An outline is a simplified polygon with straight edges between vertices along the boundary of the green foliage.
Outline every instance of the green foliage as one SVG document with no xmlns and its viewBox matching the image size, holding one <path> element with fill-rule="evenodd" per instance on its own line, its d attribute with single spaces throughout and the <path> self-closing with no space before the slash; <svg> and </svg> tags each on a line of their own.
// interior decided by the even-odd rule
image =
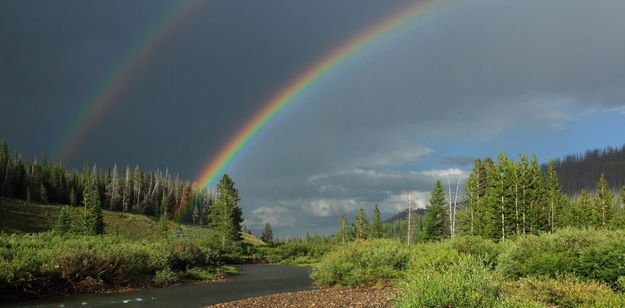
<svg viewBox="0 0 625 308">
<path fill-rule="evenodd" d="M 316 266 L 314 271 L 311 276 L 317 285 L 326 286 L 338 285 L 347 286 L 353 286 L 386 278 L 395 278 L 402 277 L 410 256 L 410 251 L 408 247 L 396 241 L 390 240 L 370 240 L 366 241 L 358 241 L 344 245 L 339 246 L 324 256 L 320 263 Z"/>
<path fill-rule="evenodd" d="M 240 230 L 241 232 L 242 211 L 238 206 L 240 199 L 238 194 L 238 190 L 234 187 L 234 181 L 226 174 L 224 174 L 217 186 L 217 193 L 218 193 L 216 202 L 212 207 L 210 213 L 210 226 L 220 234 L 222 248 L 224 248 L 228 245 L 232 245 L 241 241 Z"/>
<path fill-rule="evenodd" d="M 153 279 L 152 280 L 155 286 L 162 287 L 169 285 L 177 281 L 179 278 L 177 273 L 173 271 L 169 268 L 165 268 L 162 270 L 160 270 L 156 272 Z"/>
<path fill-rule="evenodd" d="M 339 225 L 339 229 L 336 235 L 337 240 L 343 243 L 352 239 L 352 230 L 351 230 L 347 216 L 343 214 L 340 221 Z"/>
<path fill-rule="evenodd" d="M 315 244 L 308 242 L 289 242 L 287 243 L 283 243 L 274 247 L 265 249 L 263 255 L 270 263 L 293 264 L 312 264 L 320 262 L 321 258 L 331 250 L 331 245 Z"/>
<path fill-rule="evenodd" d="M 605 283 L 612 287 L 620 287 L 618 281 L 620 276 L 625 276 L 625 231 L 587 230 L 564 229 L 552 234 L 544 234 L 540 236 L 530 236 L 522 237 L 513 242 L 508 243 L 498 259 L 497 271 L 504 277 L 514 279 L 531 276 L 544 276 L 555 278 L 562 274 L 569 273 L 574 273 L 582 279 L 590 279 Z"/>
<path fill-rule="evenodd" d="M 426 240 L 440 240 L 449 236 L 450 231 L 449 228 L 449 221 L 448 212 L 445 206 L 445 195 L 440 180 L 437 179 L 432 190 L 430 201 L 426 208 L 424 221 L 425 225 L 425 236 Z"/>
<path fill-rule="evenodd" d="M 408 278 L 402 289 L 403 296 L 398 303 L 398 307 L 499 307 L 504 301 L 501 285 L 490 271 L 474 258 L 470 256 L 465 256 L 442 268 L 431 267 L 422 269 L 417 273 Z"/>
<path fill-rule="evenodd" d="M 40 192 L 40 198 L 39 200 L 44 204 L 49 202 L 47 191 L 47 190 L 43 184 L 43 182 L 40 186 L 39 190 Z"/>
<path fill-rule="evenodd" d="M 370 234 L 370 238 L 374 239 L 378 239 L 382 237 L 382 225 L 380 217 L 380 211 L 378 206 L 377 203 L 374 207 L 373 214 L 373 221 L 371 227 Z"/>
<path fill-rule="evenodd" d="M 64 206 L 61 210 L 59 216 L 55 225 L 54 230 L 60 234 L 64 234 L 69 233 L 72 227 L 72 223 L 70 211 L 68 207 Z"/>
<path fill-rule="evenodd" d="M 270 245 L 273 241 L 273 233 L 270 224 L 267 222 L 264 227 L 261 237 L 261 240 L 266 243 Z"/>
<path fill-rule="evenodd" d="M 572 275 L 568 275 L 558 279 L 554 279 L 540 276 L 538 277 L 524 278 L 518 281 L 508 283 L 505 287 L 505 295 L 517 302 L 524 303 L 531 302 L 551 307 L 622 307 L 625 303 L 625 297 L 621 294 L 615 294 L 614 291 L 607 286 L 593 281 L 584 281 Z"/>
<path fill-rule="evenodd" d="M 85 223 L 84 230 L 86 234 L 93 235 L 98 235 L 104 233 L 104 224 L 102 211 L 100 205 L 100 199 L 97 190 L 96 186 L 91 184 L 86 186 L 83 192 L 83 204 L 85 208 Z"/>
<path fill-rule="evenodd" d="M 170 282 L 166 279 L 167 270 L 179 272 L 196 267 L 216 267 L 222 263 L 218 251 L 210 248 L 214 244 L 203 241 L 177 240 L 131 240 L 122 237 L 78 235 L 67 238 L 51 233 L 0 236 L 0 295 L 17 295 L 36 294 L 43 291 L 51 283 L 58 287 L 75 285 L 86 279 L 97 279 L 109 284 L 122 283 L 142 277 L 155 277 L 159 271 L 164 271 L 155 278 L 155 283 Z"/>
<path fill-rule="evenodd" d="M 597 227 L 601 227 L 605 228 L 611 226 L 613 218 L 615 215 L 615 206 L 614 197 L 613 193 L 608 184 L 605 178 L 604 174 L 601 174 L 599 181 L 597 185 L 597 198 L 593 201 L 595 201 L 595 207 L 594 209 L 597 213 L 599 223 Z"/>
<path fill-rule="evenodd" d="M 368 235 L 369 227 L 369 222 L 366 216 L 366 214 L 363 208 L 360 208 L 356 217 L 355 216 L 355 221 L 353 229 L 354 229 L 355 238 L 358 240 L 359 239 L 366 239 Z"/>
</svg>

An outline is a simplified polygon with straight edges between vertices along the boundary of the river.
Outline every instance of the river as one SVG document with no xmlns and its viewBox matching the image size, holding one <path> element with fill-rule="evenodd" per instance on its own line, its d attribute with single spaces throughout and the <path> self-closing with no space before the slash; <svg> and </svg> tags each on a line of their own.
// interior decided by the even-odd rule
<svg viewBox="0 0 625 308">
<path fill-rule="evenodd" d="M 129 307 L 173 307 L 177 308 L 190 307 L 197 307 L 265 295 L 280 293 L 313 289 L 312 281 L 309 277 L 311 269 L 307 267 L 276 265 L 238 265 L 239 274 L 229 276 L 226 282 L 216 282 L 187 284 L 165 288 L 144 289 L 127 293 L 111 294 L 98 294 L 76 295 L 15 303 L 10 306 L 19 307 L 110 307 L 123 305 Z"/>
</svg>

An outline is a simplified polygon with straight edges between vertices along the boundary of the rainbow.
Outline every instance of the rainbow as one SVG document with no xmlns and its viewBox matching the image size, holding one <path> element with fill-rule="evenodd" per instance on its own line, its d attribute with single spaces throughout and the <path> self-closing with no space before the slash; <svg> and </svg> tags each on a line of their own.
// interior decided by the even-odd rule
<svg viewBox="0 0 625 308">
<path fill-rule="evenodd" d="M 181 0 L 175 2 L 169 7 L 158 21 L 153 24 L 137 42 L 130 47 L 117 63 L 105 76 L 99 85 L 81 105 L 81 109 L 70 123 L 58 147 L 53 150 L 52 155 L 59 160 L 68 160 L 76 151 L 93 126 L 97 123 L 100 117 L 115 103 L 117 98 L 123 90 L 129 86 L 133 79 L 151 60 L 152 53 L 183 24 L 190 14 L 197 10 L 205 2 L 200 0 Z"/>
<path fill-rule="evenodd" d="M 316 85 L 330 73 L 347 60 L 365 51 L 380 40 L 386 43 L 382 38 L 389 37 L 400 37 L 402 30 L 407 31 L 449 11 L 460 3 L 460 0 L 421 0 L 384 19 L 358 34 L 336 49 L 327 54 L 319 61 L 300 74 L 297 78 L 273 96 L 270 100 L 265 103 L 263 108 L 250 119 L 246 123 L 221 149 L 214 158 L 212 158 L 197 178 L 196 182 L 202 187 L 210 187 L 215 185 L 218 178 L 226 169 L 234 159 L 266 125 L 288 106 L 298 101 L 302 94 Z M 425 16 L 430 12 L 433 16 Z"/>
</svg>

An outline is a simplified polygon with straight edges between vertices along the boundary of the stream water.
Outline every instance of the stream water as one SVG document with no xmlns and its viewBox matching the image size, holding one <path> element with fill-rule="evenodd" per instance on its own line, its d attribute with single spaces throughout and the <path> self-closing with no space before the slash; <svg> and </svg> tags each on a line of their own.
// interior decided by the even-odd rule
<svg viewBox="0 0 625 308">
<path fill-rule="evenodd" d="M 241 265 L 237 267 L 239 274 L 229 276 L 226 282 L 217 282 L 189 284 L 165 288 L 144 289 L 127 293 L 111 294 L 76 295 L 21 302 L 9 305 L 15 307 L 111 307 L 115 306 L 134 307 L 172 307 L 176 308 L 191 307 L 197 307 L 271 294 L 313 289 L 312 281 L 309 277 L 311 269 L 307 267 L 276 265 Z"/>
</svg>

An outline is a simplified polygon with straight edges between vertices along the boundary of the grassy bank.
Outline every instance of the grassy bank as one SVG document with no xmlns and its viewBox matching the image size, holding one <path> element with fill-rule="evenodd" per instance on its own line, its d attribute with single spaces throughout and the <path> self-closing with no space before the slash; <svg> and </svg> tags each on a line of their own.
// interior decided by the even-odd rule
<svg viewBox="0 0 625 308">
<path fill-rule="evenodd" d="M 223 265 L 234 258 L 228 256 L 241 254 L 242 248 L 223 251 L 216 241 L 214 232 L 210 228 L 164 223 L 147 216 L 104 211 L 105 234 L 96 236 L 73 234 L 60 235 L 51 231 L 62 206 L 32 203 L 0 197 L 0 301 L 10 301 L 18 299 L 70 293 L 88 293 L 114 289 L 152 286 L 159 287 L 178 282 L 216 279 L 229 269 Z M 253 236 L 245 235 L 242 247 L 251 247 L 265 244 Z M 78 213 L 82 208 L 70 208 L 73 213 Z"/>
<path fill-rule="evenodd" d="M 313 274 L 314 282 L 323 286 L 354 286 L 392 278 L 403 292 L 398 301 L 398 307 L 623 307 L 625 302 L 625 231 L 565 229 L 555 233 L 536 236 L 522 236 L 514 240 L 497 243 L 477 237 L 461 237 L 439 242 L 408 246 L 395 241 L 385 240 L 371 240 L 352 243 L 335 249 L 324 257 Z"/>
</svg>

